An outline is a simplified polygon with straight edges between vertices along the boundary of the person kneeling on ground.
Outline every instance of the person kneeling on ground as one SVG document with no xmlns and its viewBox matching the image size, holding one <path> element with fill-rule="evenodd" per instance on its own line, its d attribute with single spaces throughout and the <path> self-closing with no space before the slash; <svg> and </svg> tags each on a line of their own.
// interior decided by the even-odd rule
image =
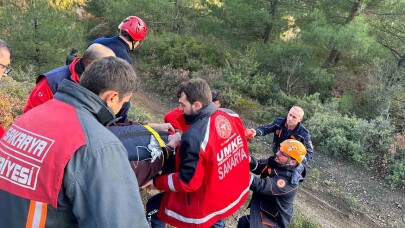
<svg viewBox="0 0 405 228">
<path fill-rule="evenodd" d="M 251 156 L 250 165 L 251 172 L 260 176 L 260 178 L 251 174 L 250 189 L 253 193 L 250 205 L 250 215 L 240 217 L 237 228 L 246 228 L 289 227 L 293 213 L 293 204 L 299 185 L 304 179 L 306 175 L 306 168 L 301 164 L 307 152 L 305 146 L 299 141 L 293 139 L 289 139 L 282 142 L 275 156 L 272 156 L 267 159 L 262 159 L 258 161 Z"/>
</svg>

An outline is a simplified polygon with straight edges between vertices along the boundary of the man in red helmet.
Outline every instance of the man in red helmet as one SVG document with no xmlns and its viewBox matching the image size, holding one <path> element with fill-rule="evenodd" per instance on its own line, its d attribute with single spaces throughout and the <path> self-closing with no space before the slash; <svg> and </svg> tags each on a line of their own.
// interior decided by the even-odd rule
<svg viewBox="0 0 405 228">
<path fill-rule="evenodd" d="M 140 44 L 145 38 L 147 34 L 148 29 L 147 25 L 143 21 L 143 20 L 138 17 L 134 16 L 129 16 L 121 22 L 119 26 L 118 25 L 119 33 L 117 36 L 106 38 L 104 37 L 93 40 L 90 44 L 97 43 L 104 45 L 108 47 L 113 50 L 117 57 L 119 57 L 125 60 L 132 65 L 134 65 L 129 55 L 129 51 L 133 50 L 140 45 Z"/>
</svg>

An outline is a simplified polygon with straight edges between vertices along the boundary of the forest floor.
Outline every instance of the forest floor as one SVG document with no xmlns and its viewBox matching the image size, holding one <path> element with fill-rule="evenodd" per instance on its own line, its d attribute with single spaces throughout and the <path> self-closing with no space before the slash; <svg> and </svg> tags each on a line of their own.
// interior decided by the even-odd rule
<svg viewBox="0 0 405 228">
<path fill-rule="evenodd" d="M 295 211 L 300 214 L 323 227 L 349 228 L 354 227 L 358 228 L 373 227 L 392 227 L 405 228 L 405 189 L 395 190 L 390 190 L 389 186 L 380 178 L 374 173 L 325 155 L 318 151 L 315 156 L 315 161 L 309 163 L 308 175 L 306 180 L 301 186 L 295 201 Z M 132 99 L 135 106 L 140 107 L 145 111 L 151 114 L 154 122 L 163 122 L 163 118 L 164 114 L 176 106 L 177 102 L 156 94 L 141 90 L 134 94 Z M 236 227 L 238 217 L 248 213 L 247 204 L 238 211 L 238 212 L 226 220 L 226 227 Z M 141 193 L 144 201 L 158 191 L 154 190 L 142 190 Z M 266 144 L 272 138 L 262 137 L 257 138 L 255 143 L 262 143 Z M 244 120 L 246 125 L 253 127 L 254 123 Z M 256 155 L 266 157 L 265 151 L 263 154 Z"/>
</svg>

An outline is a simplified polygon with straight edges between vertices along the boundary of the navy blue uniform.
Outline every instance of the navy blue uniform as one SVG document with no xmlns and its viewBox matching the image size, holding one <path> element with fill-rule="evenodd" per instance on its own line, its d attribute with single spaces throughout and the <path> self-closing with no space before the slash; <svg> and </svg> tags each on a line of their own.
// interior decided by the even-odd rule
<svg viewBox="0 0 405 228">
<path fill-rule="evenodd" d="M 261 176 L 259 178 L 252 175 L 250 189 L 253 193 L 250 205 L 250 215 L 241 217 L 238 224 L 238 228 L 243 228 L 248 227 L 252 228 L 267 227 L 289 227 L 293 213 L 293 204 L 299 185 L 299 183 L 303 181 L 306 175 L 305 167 L 301 164 L 295 167 L 280 166 L 275 160 L 275 156 L 269 157 L 271 158 L 259 160 L 257 163 L 253 157 L 251 163 L 251 172 Z"/>
<path fill-rule="evenodd" d="M 271 123 L 266 125 L 261 126 L 255 129 L 256 131 L 256 136 L 263 136 L 274 132 L 273 141 L 273 153 L 276 154 L 280 145 L 280 143 L 287 139 L 294 139 L 299 141 L 304 144 L 307 150 L 306 158 L 308 161 L 313 159 L 313 155 L 314 149 L 310 138 L 310 134 L 308 130 L 304 127 L 302 123 L 298 123 L 295 129 L 289 130 L 286 124 L 286 118 L 279 117 Z"/>
</svg>

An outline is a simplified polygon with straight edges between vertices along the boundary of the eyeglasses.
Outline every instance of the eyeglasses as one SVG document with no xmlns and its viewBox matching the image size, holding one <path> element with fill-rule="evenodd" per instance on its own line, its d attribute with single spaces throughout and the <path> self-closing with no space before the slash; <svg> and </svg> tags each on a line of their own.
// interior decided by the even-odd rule
<svg viewBox="0 0 405 228">
<path fill-rule="evenodd" d="M 4 71 L 2 71 L 6 74 L 9 74 L 12 70 L 12 68 L 3 64 L 0 63 L 0 67 L 1 65 L 4 69 Z"/>
<path fill-rule="evenodd" d="M 290 158 L 290 156 L 283 151 L 282 152 L 279 148 L 278 153 L 279 151 L 281 155 L 285 157 Z"/>
</svg>

